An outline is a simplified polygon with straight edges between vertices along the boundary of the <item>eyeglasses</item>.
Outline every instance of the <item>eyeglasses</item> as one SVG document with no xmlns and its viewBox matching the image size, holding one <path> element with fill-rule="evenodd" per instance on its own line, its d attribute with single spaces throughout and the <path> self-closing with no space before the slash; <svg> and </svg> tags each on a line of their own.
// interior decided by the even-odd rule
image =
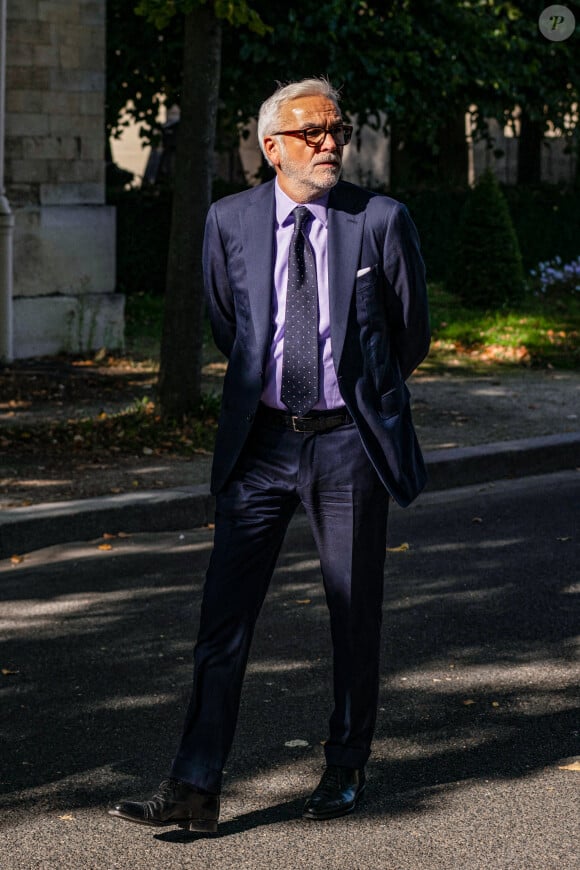
<svg viewBox="0 0 580 870">
<path fill-rule="evenodd" d="M 271 135 L 284 135 L 302 137 L 307 145 L 311 147 L 316 147 L 321 146 L 324 142 L 327 136 L 330 132 L 337 146 L 347 145 L 350 141 L 353 130 L 353 126 L 348 124 L 339 124 L 327 129 L 322 127 L 311 127 L 299 130 L 285 131 L 279 131 Z"/>
</svg>

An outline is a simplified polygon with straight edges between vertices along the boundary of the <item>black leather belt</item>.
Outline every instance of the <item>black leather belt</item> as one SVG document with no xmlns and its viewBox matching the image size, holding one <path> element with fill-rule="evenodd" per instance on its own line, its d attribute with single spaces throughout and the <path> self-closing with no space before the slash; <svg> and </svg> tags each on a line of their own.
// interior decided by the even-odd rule
<svg viewBox="0 0 580 870">
<path fill-rule="evenodd" d="M 352 419 L 346 409 L 334 409 L 322 411 L 312 411 L 302 417 L 293 415 L 281 410 L 271 408 L 261 403 L 258 410 L 257 418 L 271 425 L 292 430 L 301 433 L 328 431 L 340 426 L 352 423 Z"/>
</svg>

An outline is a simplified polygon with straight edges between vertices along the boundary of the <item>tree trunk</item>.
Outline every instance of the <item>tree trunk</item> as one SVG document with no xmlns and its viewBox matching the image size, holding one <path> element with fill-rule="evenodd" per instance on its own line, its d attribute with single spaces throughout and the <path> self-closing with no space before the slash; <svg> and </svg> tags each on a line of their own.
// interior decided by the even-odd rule
<svg viewBox="0 0 580 870">
<path fill-rule="evenodd" d="M 213 12 L 213 3 L 197 7 L 185 17 L 183 64 L 183 85 L 180 104 L 181 113 L 176 152 L 174 185 L 158 389 L 158 398 L 162 415 L 178 418 L 197 409 L 201 391 L 201 382 L 204 300 L 201 256 L 206 213 L 210 204 L 221 57 L 221 26 Z"/>
<path fill-rule="evenodd" d="M 520 125 L 520 131 L 518 147 L 518 161 L 517 184 L 536 184 L 541 182 L 541 152 L 544 136 L 544 122 L 531 119 L 524 109 L 521 114 Z"/>
</svg>

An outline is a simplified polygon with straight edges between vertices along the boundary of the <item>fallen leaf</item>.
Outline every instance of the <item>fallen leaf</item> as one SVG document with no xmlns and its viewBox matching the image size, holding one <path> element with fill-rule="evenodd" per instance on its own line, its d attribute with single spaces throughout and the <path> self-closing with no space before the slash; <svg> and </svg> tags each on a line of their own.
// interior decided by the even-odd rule
<svg viewBox="0 0 580 870">
<path fill-rule="evenodd" d="M 114 534 L 104 532 L 102 536 L 105 540 L 109 539 L 113 539 L 117 536 Z"/>
<path fill-rule="evenodd" d="M 67 815 L 59 816 L 60 821 L 61 820 L 66 821 L 70 821 L 74 820 L 74 816 L 70 814 L 65 814 Z"/>
<path fill-rule="evenodd" d="M 495 708 L 499 708 L 500 707 L 500 703 L 496 701 L 492 701 L 491 704 L 491 706 Z"/>
<path fill-rule="evenodd" d="M 98 544 L 98 549 L 103 551 L 107 551 L 112 550 L 112 545 L 110 544 L 100 544 L 99 546 Z"/>
<path fill-rule="evenodd" d="M 10 562 L 14 565 L 21 564 L 24 560 L 24 556 L 18 555 L 14 555 L 10 558 Z"/>
<path fill-rule="evenodd" d="M 462 701 L 462 704 L 466 706 L 468 706 L 476 704 L 476 701 L 472 699 L 469 699 Z"/>
<path fill-rule="evenodd" d="M 570 764 L 560 766 L 557 768 L 561 770 L 580 771 L 580 760 L 576 760 L 578 761 L 571 762 Z"/>
<path fill-rule="evenodd" d="M 309 745 L 307 741 L 300 739 L 294 739 L 285 742 L 285 747 L 291 748 L 306 747 Z"/>
<path fill-rule="evenodd" d="M 309 598 L 305 599 L 298 599 L 294 602 L 297 604 L 304 605 L 310 604 L 311 603 L 311 599 L 307 599 Z"/>
<path fill-rule="evenodd" d="M 387 548 L 387 552 L 403 552 L 407 551 L 411 548 L 410 547 L 409 543 L 404 542 L 406 543 L 402 543 L 398 546 L 397 547 Z"/>
</svg>

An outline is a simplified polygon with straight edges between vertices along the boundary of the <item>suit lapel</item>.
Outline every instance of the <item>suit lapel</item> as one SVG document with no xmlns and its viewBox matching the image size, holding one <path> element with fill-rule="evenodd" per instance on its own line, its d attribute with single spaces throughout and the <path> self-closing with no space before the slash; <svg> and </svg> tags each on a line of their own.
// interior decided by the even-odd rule
<svg viewBox="0 0 580 870">
<path fill-rule="evenodd" d="M 329 201 L 328 216 L 328 256 L 330 323 L 331 331 L 332 351 L 336 372 L 341 358 L 344 344 L 352 295 L 354 290 L 361 249 L 364 221 L 364 212 L 350 213 L 340 207 L 340 195 L 333 190 Z"/>
<path fill-rule="evenodd" d="M 248 290 L 251 314 L 257 347 L 262 358 L 270 339 L 271 323 L 271 303 L 274 268 L 273 263 L 273 238 L 275 223 L 275 202 L 273 182 L 261 185 L 254 190 L 248 206 L 240 216 L 243 241 L 243 248 L 248 280 Z"/>
</svg>

